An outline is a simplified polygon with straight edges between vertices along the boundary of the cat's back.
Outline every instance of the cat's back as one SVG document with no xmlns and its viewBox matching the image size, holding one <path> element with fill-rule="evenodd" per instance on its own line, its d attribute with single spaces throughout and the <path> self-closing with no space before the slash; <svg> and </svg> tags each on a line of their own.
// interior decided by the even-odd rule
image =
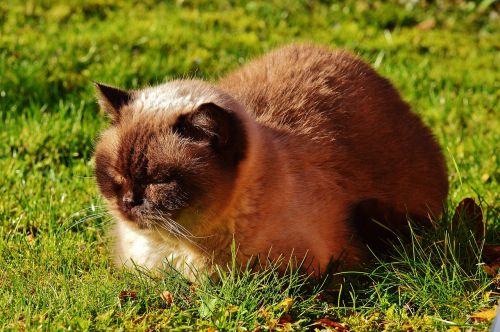
<svg viewBox="0 0 500 332">
<path fill-rule="evenodd" d="M 293 44 L 275 50 L 252 62 L 221 80 L 219 85 L 238 99 L 255 118 L 259 122 L 267 126 L 281 130 L 291 129 L 291 133 L 311 135 L 313 132 L 318 138 L 321 134 L 330 136 L 332 132 L 345 127 L 347 121 L 352 121 L 357 114 L 362 114 L 366 108 L 367 103 L 376 104 L 378 97 L 371 92 L 376 91 L 386 99 L 393 96 L 394 102 L 398 102 L 399 98 L 389 82 L 380 76 L 369 66 L 359 59 L 347 52 L 309 44 Z"/>
<path fill-rule="evenodd" d="M 291 152 L 303 151 L 309 161 L 325 165 L 325 160 L 335 174 L 340 174 L 345 184 L 341 184 L 346 191 L 358 197 L 376 198 L 385 201 L 397 201 L 400 209 L 409 208 L 424 214 L 428 209 L 435 212 L 439 211 L 446 196 L 448 184 L 445 165 L 440 149 L 430 131 L 402 99 L 392 84 L 359 58 L 347 52 L 309 44 L 299 44 L 279 48 L 252 62 L 221 80 L 219 86 L 234 96 L 261 125 L 280 137 L 285 137 Z"/>
</svg>

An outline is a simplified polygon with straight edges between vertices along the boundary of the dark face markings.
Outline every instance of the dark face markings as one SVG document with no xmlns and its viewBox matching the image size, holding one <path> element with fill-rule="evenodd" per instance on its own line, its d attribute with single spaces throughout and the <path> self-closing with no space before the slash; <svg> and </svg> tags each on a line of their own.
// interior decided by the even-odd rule
<svg viewBox="0 0 500 332">
<path fill-rule="evenodd" d="M 168 155 L 174 151 L 168 151 L 169 146 L 163 146 L 157 138 L 166 133 L 155 132 L 149 128 L 143 128 L 143 130 L 129 130 L 121 135 L 117 159 L 112 166 L 111 161 L 106 159 L 104 154 L 96 154 L 96 175 L 99 186 L 105 197 L 109 199 L 115 198 L 120 212 L 128 219 L 135 221 L 155 215 L 161 214 L 175 217 L 185 208 L 189 206 L 193 199 L 200 196 L 203 191 L 197 184 L 197 174 L 168 161 Z M 117 176 L 123 181 L 116 181 Z"/>
<path fill-rule="evenodd" d="M 145 118 L 142 122 L 121 124 L 116 130 L 115 138 L 100 143 L 96 155 L 96 177 L 100 190 L 107 199 L 115 202 L 119 213 L 127 219 L 140 225 L 146 220 L 153 222 L 167 216 L 179 222 L 193 220 L 193 216 L 206 211 L 218 211 L 224 203 L 222 198 L 229 195 L 236 177 L 238 163 L 244 157 L 246 148 L 246 138 L 242 125 L 233 114 L 209 104 L 191 116 L 181 115 L 171 127 L 163 124 L 156 118 Z"/>
</svg>

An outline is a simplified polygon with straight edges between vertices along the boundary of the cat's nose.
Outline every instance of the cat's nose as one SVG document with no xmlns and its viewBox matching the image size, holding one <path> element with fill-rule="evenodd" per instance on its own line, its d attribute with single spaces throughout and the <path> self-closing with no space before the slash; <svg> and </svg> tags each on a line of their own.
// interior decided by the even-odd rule
<svg viewBox="0 0 500 332">
<path fill-rule="evenodd" d="M 125 193 L 122 199 L 124 206 L 129 210 L 136 206 L 141 204 L 142 199 L 139 199 L 135 198 L 132 192 L 128 192 L 126 193 Z"/>
</svg>

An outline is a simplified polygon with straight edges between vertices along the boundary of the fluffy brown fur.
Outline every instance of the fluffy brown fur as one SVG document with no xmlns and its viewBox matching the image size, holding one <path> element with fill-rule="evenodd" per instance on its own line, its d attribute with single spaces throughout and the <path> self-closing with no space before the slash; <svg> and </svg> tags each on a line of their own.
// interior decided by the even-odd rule
<svg viewBox="0 0 500 332">
<path fill-rule="evenodd" d="M 345 266 L 355 266 L 364 260 L 367 243 L 377 246 L 389 235 L 371 219 L 376 219 L 390 228 L 404 232 L 408 217 L 422 224 L 441 213 L 448 186 L 443 156 L 431 133 L 400 97 L 389 81 L 378 75 L 371 67 L 349 53 L 310 45 L 291 45 L 274 51 L 252 62 L 214 84 L 193 80 L 176 81 L 138 91 L 125 91 L 98 84 L 100 104 L 112 116 L 113 126 L 102 134 L 96 149 L 96 175 L 98 184 L 116 219 L 116 253 L 119 262 L 128 264 L 132 261 L 147 267 L 158 267 L 165 257 L 189 275 L 189 265 L 197 269 L 228 263 L 231 241 L 236 242 L 238 262 L 244 264 L 253 256 L 306 258 L 308 270 L 316 274 L 324 272 L 331 260 L 342 258 Z"/>
</svg>

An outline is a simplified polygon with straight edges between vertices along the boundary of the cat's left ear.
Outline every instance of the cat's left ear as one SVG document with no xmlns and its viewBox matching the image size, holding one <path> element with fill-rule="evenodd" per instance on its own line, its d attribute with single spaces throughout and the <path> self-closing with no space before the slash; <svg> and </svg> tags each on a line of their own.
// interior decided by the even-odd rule
<svg viewBox="0 0 500 332">
<path fill-rule="evenodd" d="M 113 123 L 119 122 L 120 112 L 121 108 L 129 103 L 131 99 L 131 93 L 127 91 L 114 87 L 100 83 L 94 82 L 95 87 L 98 93 L 98 101 L 102 109 L 104 110 L 111 116 Z"/>
<path fill-rule="evenodd" d="M 179 135 L 196 141 L 209 143 L 224 163 L 231 166 L 236 165 L 239 161 L 243 159 L 246 153 L 247 141 L 245 128 L 243 122 L 235 112 L 224 108 L 214 103 L 206 103 L 197 107 L 197 109 L 190 113 L 182 115 L 179 117 L 173 127 L 173 131 Z"/>
</svg>

